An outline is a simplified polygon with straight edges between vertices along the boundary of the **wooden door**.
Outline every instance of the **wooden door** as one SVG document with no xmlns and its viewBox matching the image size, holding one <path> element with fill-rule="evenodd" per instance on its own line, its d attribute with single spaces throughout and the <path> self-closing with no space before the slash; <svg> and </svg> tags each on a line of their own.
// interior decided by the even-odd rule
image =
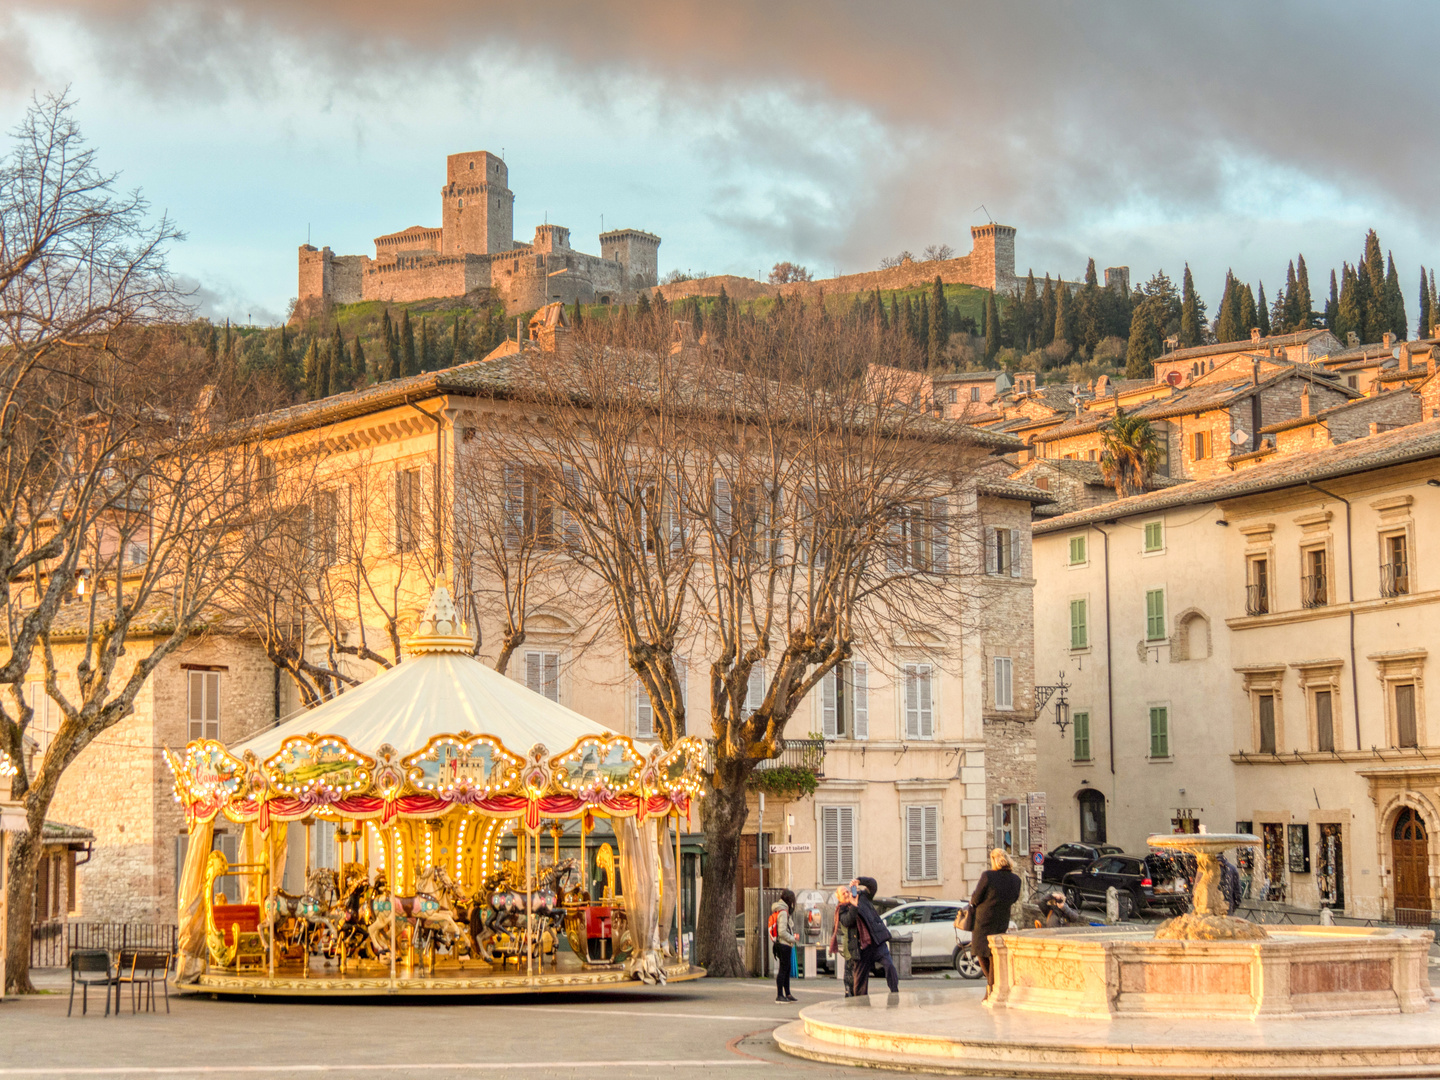
<svg viewBox="0 0 1440 1080">
<path fill-rule="evenodd" d="M 1430 921 L 1431 902 L 1428 860 L 1428 839 L 1424 823 L 1411 808 L 1402 808 L 1396 818 L 1392 834 L 1392 860 L 1394 869 L 1396 922 L 1403 925 L 1427 925 Z"/>
</svg>

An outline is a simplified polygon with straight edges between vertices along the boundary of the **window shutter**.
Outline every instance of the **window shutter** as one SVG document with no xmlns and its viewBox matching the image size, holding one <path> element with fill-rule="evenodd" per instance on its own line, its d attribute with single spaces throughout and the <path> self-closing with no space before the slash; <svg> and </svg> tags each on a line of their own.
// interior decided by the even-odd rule
<svg viewBox="0 0 1440 1080">
<path fill-rule="evenodd" d="M 547 698 L 555 702 L 559 702 L 558 683 L 559 679 L 558 670 L 560 657 L 558 653 L 544 653 L 543 658 L 543 675 L 544 687 L 542 691 Z"/>
<path fill-rule="evenodd" d="M 524 474 L 522 466 L 507 462 L 504 466 L 504 519 L 505 543 L 507 547 L 519 547 L 523 535 L 524 515 Z"/>
<path fill-rule="evenodd" d="M 835 739 L 838 735 L 837 712 L 837 672 L 833 670 L 823 676 L 821 683 L 822 693 L 821 697 L 822 703 L 822 735 L 826 738 Z"/>
<path fill-rule="evenodd" d="M 868 739 L 868 664 L 863 661 L 852 661 L 851 668 L 852 691 L 851 698 L 853 712 L 852 738 L 861 740 Z"/>
<path fill-rule="evenodd" d="M 1018 819 L 1017 825 L 1015 854 L 1028 860 L 1029 854 L 1029 837 L 1028 804 L 1023 801 L 1015 804 L 1014 811 Z"/>
<path fill-rule="evenodd" d="M 948 501 L 942 497 L 931 500 L 931 571 L 937 573 L 948 573 Z"/>
<path fill-rule="evenodd" d="M 920 806 L 907 806 L 906 811 L 906 868 L 905 877 L 912 881 L 924 879 L 924 808 Z"/>
<path fill-rule="evenodd" d="M 985 534 L 985 542 L 986 574 L 999 574 L 998 561 L 998 530 L 993 527 L 986 527 Z"/>
<path fill-rule="evenodd" d="M 654 726 L 653 707 L 642 682 L 637 677 L 636 684 L 637 697 L 636 720 L 636 738 L 649 739 L 654 738 Z"/>
<path fill-rule="evenodd" d="M 216 740 L 220 740 L 220 692 L 221 672 L 204 672 L 205 696 L 205 738 Z"/>
<path fill-rule="evenodd" d="M 1164 593 L 1163 589 L 1148 590 L 1146 594 L 1147 610 L 1147 640 L 1159 640 L 1165 638 L 1165 616 Z"/>
<path fill-rule="evenodd" d="M 840 817 L 843 807 L 823 807 L 821 811 L 822 837 L 822 872 L 825 884 L 837 885 L 850 879 L 841 877 L 841 866 Z"/>
<path fill-rule="evenodd" d="M 924 879 L 929 880 L 939 879 L 938 806 L 931 805 L 922 807 L 924 855 Z"/>
<path fill-rule="evenodd" d="M 716 529 L 720 537 L 728 539 L 732 531 L 733 525 L 733 513 L 731 493 L 729 482 L 726 478 L 717 478 L 714 482 L 714 509 Z"/>
<path fill-rule="evenodd" d="M 993 839 L 992 848 L 1003 848 L 1004 818 L 1004 805 L 996 802 L 993 806 Z"/>
<path fill-rule="evenodd" d="M 901 572 L 906 566 L 906 507 L 892 508 L 888 529 L 888 539 L 886 557 L 887 571 L 892 572 Z"/>
<path fill-rule="evenodd" d="M 765 677 L 763 665 L 758 663 L 752 667 L 748 678 L 745 708 L 747 717 L 759 709 L 764 702 L 765 690 Z"/>
<path fill-rule="evenodd" d="M 934 735 L 933 725 L 932 694 L 932 666 L 928 664 L 917 665 L 918 712 L 918 738 L 931 739 Z"/>
<path fill-rule="evenodd" d="M 1010 577 L 1021 577 L 1021 533 L 1019 529 L 1011 529 L 1010 534 Z"/>
<path fill-rule="evenodd" d="M 204 738 L 203 703 L 203 672 L 191 670 L 188 674 L 188 732 L 190 741 Z"/>
<path fill-rule="evenodd" d="M 537 693 L 542 693 L 542 654 L 538 652 L 525 652 L 525 672 L 527 689 Z"/>
<path fill-rule="evenodd" d="M 854 853 L 855 839 L 854 808 L 850 806 L 837 807 L 838 829 L 838 861 L 841 881 L 847 882 L 853 879 L 856 873 Z"/>
<path fill-rule="evenodd" d="M 1001 709 L 1008 709 L 1013 708 L 1013 663 L 1010 657 L 995 657 L 992 665 L 994 678 L 993 697 L 995 707 Z"/>
<path fill-rule="evenodd" d="M 907 738 L 919 738 L 919 695 L 917 666 L 913 664 L 906 664 L 903 668 L 905 687 L 905 734 Z"/>
<path fill-rule="evenodd" d="M 1084 599 L 1071 600 L 1070 606 L 1071 624 L 1071 650 L 1085 649 L 1088 645 L 1087 603 Z"/>
<path fill-rule="evenodd" d="M 563 479 L 565 487 L 561 500 L 564 508 L 561 510 L 562 528 L 565 541 L 570 544 L 577 544 L 581 539 L 580 518 L 573 510 L 580 492 L 580 478 L 578 470 L 573 466 L 566 464 L 563 468 Z"/>
</svg>

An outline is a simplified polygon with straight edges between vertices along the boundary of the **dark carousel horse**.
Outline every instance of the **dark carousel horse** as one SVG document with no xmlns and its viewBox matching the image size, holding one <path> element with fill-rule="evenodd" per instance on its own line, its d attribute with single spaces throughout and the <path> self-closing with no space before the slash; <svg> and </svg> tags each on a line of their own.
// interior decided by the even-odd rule
<svg viewBox="0 0 1440 1080">
<path fill-rule="evenodd" d="M 536 887 L 530 895 L 530 912 L 534 917 L 533 934 L 526 934 L 526 893 L 514 887 L 510 874 L 503 872 L 486 879 L 477 895 L 470 921 L 472 940 L 481 956 L 494 963 L 499 936 L 504 935 L 508 945 L 503 951 L 519 960 L 523 954 L 527 937 L 530 952 L 541 959 L 548 953 L 558 963 L 556 946 L 563 928 L 566 911 L 565 902 L 579 891 L 580 874 L 578 860 L 572 858 L 541 868 Z M 488 909 L 481 904 L 479 898 L 489 895 Z"/>
</svg>

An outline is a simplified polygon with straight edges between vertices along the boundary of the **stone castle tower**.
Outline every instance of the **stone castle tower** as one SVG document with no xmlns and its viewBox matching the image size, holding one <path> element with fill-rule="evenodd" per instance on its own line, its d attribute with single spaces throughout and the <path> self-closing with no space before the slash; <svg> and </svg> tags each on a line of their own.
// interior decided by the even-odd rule
<svg viewBox="0 0 1440 1080">
<path fill-rule="evenodd" d="M 514 194 L 508 187 L 508 168 L 500 158 L 486 151 L 448 155 L 446 185 L 442 190 L 443 255 L 494 254 L 511 251 L 513 245 L 513 214 Z"/>
</svg>

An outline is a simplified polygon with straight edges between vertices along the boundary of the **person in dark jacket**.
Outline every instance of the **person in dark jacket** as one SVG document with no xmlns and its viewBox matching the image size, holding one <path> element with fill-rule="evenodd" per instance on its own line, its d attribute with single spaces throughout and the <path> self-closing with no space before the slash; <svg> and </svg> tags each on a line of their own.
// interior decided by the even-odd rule
<svg viewBox="0 0 1440 1080">
<path fill-rule="evenodd" d="M 854 967 L 853 996 L 867 996 L 869 975 L 878 961 L 884 966 L 888 990 L 893 993 L 898 991 L 898 975 L 888 947 L 890 932 L 873 905 L 873 898 L 878 888 L 875 878 L 859 877 L 850 882 L 850 900 L 837 909 L 837 919 L 847 932 L 855 932 L 859 958 Z"/>
<path fill-rule="evenodd" d="M 790 993 L 790 980 L 793 952 L 796 942 L 793 919 L 796 900 L 795 894 L 789 888 L 780 891 L 779 897 L 772 905 L 772 917 L 774 921 L 775 933 L 772 939 L 772 949 L 776 962 L 776 973 L 777 1003 L 792 1003 L 797 1001 Z"/>
<path fill-rule="evenodd" d="M 971 905 L 974 912 L 971 934 L 971 950 L 984 972 L 987 982 L 986 999 L 993 990 L 995 977 L 991 952 L 987 938 L 993 934 L 1004 934 L 1009 928 L 1012 907 L 1020 897 L 1021 883 L 1019 876 L 1013 871 L 1009 856 L 1002 848 L 995 848 L 990 854 L 991 869 L 982 874 L 971 899 Z"/>
<path fill-rule="evenodd" d="M 851 904 L 851 894 L 848 886 L 841 885 L 835 891 L 836 910 L 829 950 L 838 965 L 843 958 L 843 973 L 844 993 L 847 998 L 853 996 L 855 966 L 859 957 L 859 936 L 855 924 L 855 912 Z M 841 917 L 848 910 L 852 913 L 848 924 Z"/>
</svg>

